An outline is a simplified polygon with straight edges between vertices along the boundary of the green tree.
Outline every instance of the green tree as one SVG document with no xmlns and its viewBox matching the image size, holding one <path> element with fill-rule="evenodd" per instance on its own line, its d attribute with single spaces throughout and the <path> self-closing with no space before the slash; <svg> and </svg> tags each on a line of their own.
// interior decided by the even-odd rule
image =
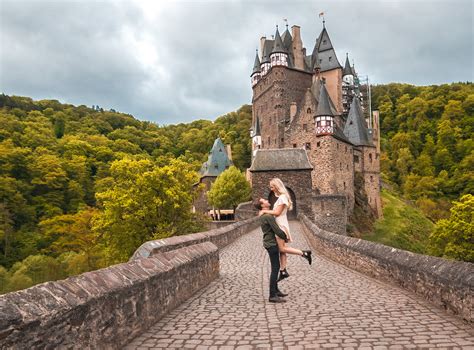
<svg viewBox="0 0 474 350">
<path fill-rule="evenodd" d="M 235 167 L 233 165 L 220 174 L 212 185 L 208 195 L 209 203 L 213 206 L 219 209 L 228 209 L 232 208 L 235 212 L 237 205 L 250 199 L 251 193 L 251 189 L 249 184 L 244 175 Z"/>
<path fill-rule="evenodd" d="M 101 210 L 94 221 L 94 229 L 103 236 L 109 263 L 126 261 L 140 245 L 148 240 L 167 237 L 174 235 L 183 234 L 202 229 L 199 221 L 192 212 L 193 193 L 192 186 L 197 180 L 197 173 L 193 171 L 190 165 L 180 160 L 171 160 L 168 166 L 157 167 L 150 159 L 138 160 L 126 158 L 113 162 L 111 168 L 111 174 L 113 181 L 110 188 L 97 194 Z"/>
<path fill-rule="evenodd" d="M 439 220 L 436 225 L 435 230 L 430 236 L 430 244 L 429 249 L 431 254 L 447 258 L 474 262 L 474 195 L 468 194 L 461 197 L 459 201 L 453 202 L 453 206 L 450 210 L 451 214 L 449 219 Z"/>
</svg>

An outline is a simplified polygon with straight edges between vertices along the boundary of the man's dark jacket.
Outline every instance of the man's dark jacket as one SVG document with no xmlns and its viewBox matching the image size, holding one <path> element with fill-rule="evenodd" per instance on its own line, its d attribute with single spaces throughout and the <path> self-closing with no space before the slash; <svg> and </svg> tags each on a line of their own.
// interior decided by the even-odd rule
<svg viewBox="0 0 474 350">
<path fill-rule="evenodd" d="M 263 231 L 263 244 L 264 248 L 269 248 L 277 245 L 275 235 L 277 235 L 281 238 L 286 241 L 287 237 L 284 231 L 280 229 L 276 221 L 274 216 L 269 214 L 265 214 L 261 216 L 260 215 L 259 219 L 262 231 Z"/>
</svg>

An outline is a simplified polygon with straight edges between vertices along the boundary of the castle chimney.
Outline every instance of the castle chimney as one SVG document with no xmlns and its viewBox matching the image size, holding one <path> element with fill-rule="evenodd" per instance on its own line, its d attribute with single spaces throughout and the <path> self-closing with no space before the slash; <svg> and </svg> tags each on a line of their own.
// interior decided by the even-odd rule
<svg viewBox="0 0 474 350">
<path fill-rule="evenodd" d="M 291 27 L 292 31 L 293 45 L 294 63 L 296 68 L 299 69 L 304 70 L 304 61 L 303 50 L 303 46 L 300 34 L 300 27 L 296 25 L 295 25 Z"/>
</svg>

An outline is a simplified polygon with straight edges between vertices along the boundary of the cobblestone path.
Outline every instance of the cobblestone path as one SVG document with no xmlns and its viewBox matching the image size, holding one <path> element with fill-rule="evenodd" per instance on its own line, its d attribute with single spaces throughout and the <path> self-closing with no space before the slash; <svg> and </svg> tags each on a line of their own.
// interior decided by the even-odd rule
<svg viewBox="0 0 474 350">
<path fill-rule="evenodd" d="M 132 341 L 125 349 L 253 349 L 257 348 L 286 349 L 318 348 L 373 349 L 435 348 L 456 349 L 474 349 L 474 335 L 473 328 L 442 310 L 397 287 L 372 279 L 319 256 L 314 257 L 312 267 L 300 256 L 289 256 L 288 269 L 291 277 L 279 283 L 280 289 L 289 294 L 286 304 L 272 304 L 267 301 L 268 297 L 269 258 L 261 243 L 262 230 L 256 229 L 222 250 L 220 256 L 221 272 L 219 278 L 172 312 L 143 334 Z M 291 246 L 304 249 L 309 248 L 299 222 L 293 221 L 290 225 L 295 242 Z"/>
</svg>

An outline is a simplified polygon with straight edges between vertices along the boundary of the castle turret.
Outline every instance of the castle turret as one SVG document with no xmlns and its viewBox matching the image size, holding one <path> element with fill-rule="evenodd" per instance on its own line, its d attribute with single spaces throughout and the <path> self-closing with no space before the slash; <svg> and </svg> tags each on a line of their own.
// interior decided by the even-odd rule
<svg viewBox="0 0 474 350">
<path fill-rule="evenodd" d="M 284 46 L 280 35 L 278 30 L 278 26 L 277 25 L 276 32 L 273 47 L 270 56 L 271 63 L 271 67 L 276 66 L 288 66 L 288 55 L 287 51 Z"/>
<path fill-rule="evenodd" d="M 252 143 L 253 155 L 255 155 L 255 152 L 259 149 L 261 148 L 262 143 L 261 136 L 260 121 L 258 116 L 256 116 L 255 125 L 253 129 L 252 138 Z"/>
<path fill-rule="evenodd" d="M 345 65 L 343 71 L 343 81 L 348 84 L 353 85 L 354 81 L 354 76 L 353 71 L 350 65 L 348 57 L 348 53 L 346 53 L 346 58 Z"/>
<path fill-rule="evenodd" d="M 270 56 L 273 46 L 273 40 L 268 40 L 264 39 L 262 50 L 261 70 L 261 74 L 262 76 L 266 75 L 269 71 L 271 67 L 271 63 Z"/>
<path fill-rule="evenodd" d="M 334 134 L 334 118 L 335 116 L 331 108 L 329 96 L 324 83 L 320 86 L 320 94 L 319 98 L 318 105 L 315 116 L 315 129 L 316 135 Z"/>
<path fill-rule="evenodd" d="M 260 79 L 261 77 L 261 69 L 260 67 L 261 65 L 258 54 L 258 50 L 256 50 L 256 55 L 253 70 L 251 75 L 251 79 L 252 87 L 255 86 Z"/>
</svg>

